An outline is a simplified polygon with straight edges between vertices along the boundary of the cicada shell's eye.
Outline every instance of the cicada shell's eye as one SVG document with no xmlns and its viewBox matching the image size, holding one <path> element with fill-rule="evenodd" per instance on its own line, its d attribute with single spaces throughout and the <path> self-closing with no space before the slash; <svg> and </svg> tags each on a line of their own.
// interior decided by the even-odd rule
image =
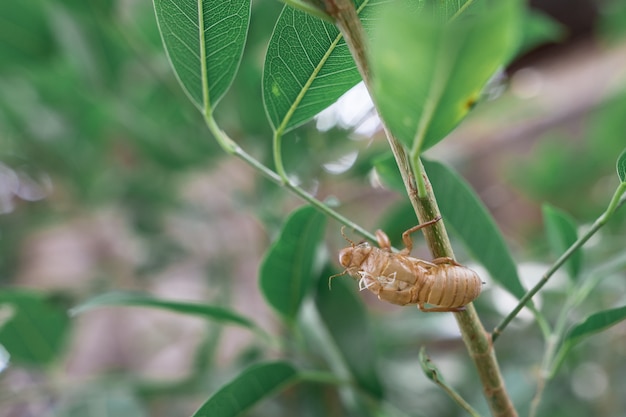
<svg viewBox="0 0 626 417">
<path fill-rule="evenodd" d="M 342 249 L 339 254 L 339 260 L 342 266 L 348 269 L 356 267 L 360 267 L 364 261 L 369 255 L 372 249 L 369 243 L 365 242 L 355 246 Z"/>
<path fill-rule="evenodd" d="M 353 254 L 353 249 L 355 248 L 349 247 L 341 250 L 339 254 L 339 261 L 342 266 L 346 268 L 350 267 L 352 262 Z"/>
</svg>

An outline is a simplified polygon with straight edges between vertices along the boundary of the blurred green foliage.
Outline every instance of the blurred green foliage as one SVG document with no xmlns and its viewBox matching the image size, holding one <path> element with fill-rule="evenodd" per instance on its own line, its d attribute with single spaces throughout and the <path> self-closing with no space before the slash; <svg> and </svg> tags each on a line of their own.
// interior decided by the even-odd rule
<svg viewBox="0 0 626 417">
<path fill-rule="evenodd" d="M 181 90 L 164 53 L 151 2 L 111 0 L 0 1 L 0 192 L 0 285 L 19 285 L 20 270 L 32 261 L 27 245 L 34 234 L 113 206 L 128 222 L 131 236 L 139 237 L 147 253 L 129 274 L 143 279 L 165 269 L 194 250 L 168 235 L 166 219 L 173 214 L 192 217 L 207 215 L 181 198 L 180 190 L 190 174 L 214 169 L 224 156 L 209 134 L 200 115 Z M 212 328 L 193 354 L 194 375 L 169 384 L 143 379 L 122 363 L 86 382 L 59 378 L 70 348 L 66 306 L 93 293 L 118 288 L 109 265 L 99 265 L 88 288 L 66 289 L 74 299 L 31 296 L 0 300 L 0 342 L 13 349 L 3 338 L 18 320 L 32 319 L 34 329 L 56 330 L 53 348 L 41 355 L 14 357 L 14 362 L 43 362 L 46 366 L 26 368 L 30 385 L 14 397 L 14 387 L 0 390 L 0 410 L 40 416 L 94 416 L 190 415 L 222 382 L 233 379 L 237 370 L 274 353 L 255 340 L 224 369 L 214 362 L 220 331 Z M 464 359 L 450 315 L 422 315 L 415 309 L 367 312 L 353 286 L 337 281 L 337 292 L 326 292 L 328 269 L 318 277 L 316 303 L 325 314 L 320 318 L 341 352 L 356 351 L 345 360 L 366 390 L 376 398 L 385 393 L 388 403 L 383 415 L 459 415 L 455 405 L 426 381 L 419 378 L 418 345 L 427 345 L 434 361 L 461 394 L 486 411 L 473 367 Z M 509 174 L 510 181 L 539 204 L 543 200 L 567 211 L 580 223 L 593 219 L 605 206 L 608 192 L 615 182 L 614 162 L 624 145 L 626 95 L 619 94 L 588 115 L 575 143 L 565 127 L 548 132 L 528 158 L 519 161 Z M 625 372 L 622 329 L 574 347 L 562 370 L 549 386 L 542 409 L 551 416 L 613 415 L 625 405 L 617 393 L 626 391 L 621 375 Z M 260 0 L 253 2 L 251 25 L 241 67 L 233 86 L 216 111 L 216 118 L 234 140 L 266 162 L 271 154 L 271 130 L 263 110 L 262 77 L 264 52 L 282 6 L 278 1 Z M 366 144 L 353 141 L 349 132 L 336 127 L 321 135 L 310 122 L 285 136 L 283 154 L 288 170 L 313 188 L 329 178 L 322 165 Z M 532 394 L 533 370 L 544 348 L 538 331 L 521 320 L 512 337 L 498 340 L 498 355 L 516 404 L 524 404 Z M 624 209 L 603 237 L 604 247 L 592 247 L 584 259 L 591 265 L 613 265 L 613 269 L 601 270 L 604 279 L 577 314 L 579 319 L 608 306 L 625 302 L 623 279 L 624 264 L 615 259 L 623 249 Z M 402 206 L 379 217 L 366 200 L 350 199 L 352 189 L 367 185 L 373 156 L 379 155 L 384 144 L 377 142 L 360 154 L 352 170 L 332 180 L 343 185 L 352 215 L 372 226 L 382 222 L 396 236 L 415 220 Z M 318 383 L 292 389 L 279 399 L 269 401 L 250 412 L 256 416 L 272 415 L 335 416 L 344 415 L 336 390 Z M 257 177 L 251 191 L 242 192 L 236 205 L 255 214 L 268 236 L 275 236 L 294 202 L 280 189 Z M 296 333 L 288 340 L 289 354 L 303 366 L 328 367 L 323 347 L 312 342 L 325 336 Z M 620 1 L 608 1 L 599 26 L 616 41 L 622 40 L 624 8 Z M 476 302 L 487 328 L 494 327 L 503 312 L 495 307 L 501 294 L 488 291 Z M 219 280 L 216 299 L 227 305 L 234 266 L 211 265 Z M 563 301 L 565 288 L 552 288 L 542 298 L 547 316 Z M 556 39 L 560 31 L 545 20 L 535 19 L 535 37 Z M 613 385 L 603 393 L 585 396 L 584 388 L 609 382 Z M 12 316 L 6 305 L 28 305 Z M 8 383 L 7 371 L 0 373 L 0 385 Z M 222 244 L 229 235 L 211 236 Z M 13 366 L 11 379 L 22 370 Z M 349 304 L 351 314 L 340 315 Z M 345 328 L 358 329 L 347 336 Z M 581 401 L 567 401 L 575 394 Z M 340 239 L 333 227 L 332 238 Z M 398 196 L 384 196 L 394 202 Z"/>
<path fill-rule="evenodd" d="M 624 133 L 626 129 L 626 93 L 621 93 L 611 98 L 585 116 L 585 123 L 580 127 L 580 131 L 573 133 L 567 126 L 557 127 L 547 132 L 540 138 L 528 157 L 520 160 L 512 167 L 508 175 L 512 183 L 524 190 L 537 201 L 546 201 L 558 207 L 567 207 L 575 217 L 585 220 L 590 220 L 606 206 L 606 199 L 617 182 L 614 172 L 615 160 L 624 147 Z M 616 214 L 624 219 L 624 213 Z M 582 196 L 592 196 L 592 198 L 582 198 Z"/>
<path fill-rule="evenodd" d="M 114 1 L 33 2 L 23 3 L 10 1 L 0 4 L 0 14 L 6 23 L 2 25 L 0 60 L 2 64 L 0 83 L 1 156 L 3 163 L 16 172 L 41 181 L 44 176 L 53 177 L 54 191 L 51 199 L 35 202 L 18 201 L 19 209 L 0 217 L 4 237 L 0 242 L 3 258 L 2 275 L 5 279 L 11 276 L 11 257 L 20 246 L 25 230 L 37 223 L 55 222 L 89 208 L 114 203 L 128 212 L 138 230 L 147 233 L 158 233 L 162 212 L 175 203 L 178 178 L 185 170 L 206 166 L 217 154 L 216 146 L 207 136 L 201 120 L 195 113 L 173 77 L 163 53 L 150 4 L 135 2 L 125 4 Z M 21 40 L 29 45 L 27 49 L 15 43 Z"/>
</svg>

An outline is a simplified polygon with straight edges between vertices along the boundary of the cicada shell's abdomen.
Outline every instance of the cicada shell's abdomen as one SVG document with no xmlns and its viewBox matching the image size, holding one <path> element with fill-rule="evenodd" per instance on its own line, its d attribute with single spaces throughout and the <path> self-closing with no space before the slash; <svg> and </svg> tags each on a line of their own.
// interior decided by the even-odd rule
<svg viewBox="0 0 626 417">
<path fill-rule="evenodd" d="M 430 270 L 423 286 L 415 296 L 415 303 L 421 303 L 425 302 L 436 306 L 448 308 L 459 308 L 471 302 L 479 296 L 482 288 L 482 282 L 477 273 L 466 267 L 458 265 L 442 264 Z"/>
</svg>

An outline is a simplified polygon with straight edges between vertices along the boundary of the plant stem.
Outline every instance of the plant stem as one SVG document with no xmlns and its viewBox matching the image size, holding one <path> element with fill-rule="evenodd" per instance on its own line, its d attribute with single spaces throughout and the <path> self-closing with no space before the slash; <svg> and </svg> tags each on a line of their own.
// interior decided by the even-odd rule
<svg viewBox="0 0 626 417">
<path fill-rule="evenodd" d="M 331 208 L 329 206 L 295 184 L 273 171 L 246 152 L 238 145 L 223 131 L 219 127 L 211 114 L 205 114 L 205 121 L 209 129 L 216 139 L 218 143 L 226 153 L 237 157 L 262 174 L 271 181 L 280 186 L 286 188 L 323 213 L 355 231 L 371 241 L 376 242 L 377 240 L 374 235 L 362 227 Z"/>
<path fill-rule="evenodd" d="M 469 303 L 464 311 L 453 313 L 460 329 L 464 343 L 478 371 L 484 394 L 494 417 L 507 417 L 518 416 L 516 412 L 506 390 L 490 336 L 485 330 L 472 303 Z M 454 257 L 443 221 L 438 223 L 430 227 L 432 236 L 426 235 L 426 240 L 434 257 Z M 426 185 L 427 197 L 419 200 L 420 211 L 419 215 L 420 219 L 425 218 L 439 212 L 432 188 L 426 174 L 422 171 L 423 178 Z"/>
<path fill-rule="evenodd" d="M 450 19 L 450 21 L 452 21 L 459 17 L 463 12 L 473 4 L 473 0 L 469 0 L 464 4 L 459 9 Z"/>
<path fill-rule="evenodd" d="M 577 287 L 577 291 L 569 294 L 560 312 L 555 325 L 554 331 L 547 340 L 546 350 L 541 365 L 536 392 L 531 403 L 529 417 L 536 417 L 542 396 L 548 381 L 553 378 L 569 349 L 562 346 L 557 350 L 567 330 L 567 318 L 570 311 L 582 302 L 604 277 L 613 273 L 623 270 L 626 265 L 626 256 L 622 255 L 611 262 L 605 264 L 590 274 L 590 278 L 586 280 L 583 284 Z"/>
<path fill-rule="evenodd" d="M 603 227 L 614 213 L 625 201 L 622 197 L 626 192 L 626 183 L 621 183 L 614 194 L 605 212 L 598 217 L 590 229 L 568 248 L 546 272 L 542 277 L 539 282 L 520 299 L 519 303 L 499 325 L 495 327 L 492 333 L 492 340 L 495 341 L 502 332 L 539 290 L 547 283 L 550 278 L 569 258 L 572 254 L 586 243 L 599 229 Z"/>
<path fill-rule="evenodd" d="M 335 385 L 342 386 L 340 385 L 353 386 L 354 382 L 350 380 L 338 378 L 334 373 L 326 371 L 301 371 L 299 378 L 303 381 L 322 384 Z"/>
<path fill-rule="evenodd" d="M 464 400 L 461 396 L 448 385 L 444 381 L 436 380 L 435 379 L 435 383 L 445 392 L 462 408 L 469 414 L 473 417 L 481 417 L 479 413 L 471 407 L 471 405 Z"/>
<path fill-rule="evenodd" d="M 365 408 L 362 403 L 362 399 L 358 394 L 358 386 L 355 382 L 349 366 L 339 348 L 329 332 L 312 300 L 303 304 L 299 322 L 302 332 L 307 334 L 307 339 L 316 345 L 327 362 L 330 369 L 335 376 L 339 380 L 349 381 L 349 383 L 338 386 L 338 390 L 339 396 L 350 414 L 357 415 L 362 415 L 368 417 L 373 416 L 370 410 Z"/>
<path fill-rule="evenodd" d="M 529 417 L 536 417 L 543 393 L 547 383 L 551 376 L 551 369 L 558 346 L 566 327 L 567 321 L 567 315 L 571 307 L 571 302 L 569 299 L 560 312 L 553 332 L 547 339 L 546 350 L 545 350 L 540 369 L 536 391 L 530 405 Z"/>
<path fill-rule="evenodd" d="M 433 363 L 425 351 L 425 347 L 421 347 L 419 355 L 419 360 L 425 375 L 449 395 L 448 396 L 473 417 L 480 417 L 480 414 L 468 403 L 450 386 L 446 383 L 441 373 Z"/>
<path fill-rule="evenodd" d="M 282 160 L 281 152 L 282 146 L 281 147 L 282 138 L 282 134 L 275 130 L 273 137 L 273 156 L 276 172 L 281 178 L 281 182 L 284 184 L 288 182 L 288 178 Z"/>
<path fill-rule="evenodd" d="M 492 413 L 496 417 L 513 417 L 517 414 L 505 388 L 494 351 L 490 336 L 485 330 L 471 302 L 464 311 L 454 313 L 467 349 L 478 370 L 485 395 Z M 436 218 L 440 213 L 428 178 L 422 167 L 418 155 L 409 160 L 403 147 L 385 126 L 387 138 L 401 173 L 411 203 L 415 210 L 420 223 Z M 343 35 L 371 96 L 371 83 L 366 52 L 365 36 L 352 0 L 324 0 L 327 13 L 332 17 Z M 424 230 L 426 241 L 434 257 L 454 257 L 453 253 L 443 220 Z"/>
</svg>

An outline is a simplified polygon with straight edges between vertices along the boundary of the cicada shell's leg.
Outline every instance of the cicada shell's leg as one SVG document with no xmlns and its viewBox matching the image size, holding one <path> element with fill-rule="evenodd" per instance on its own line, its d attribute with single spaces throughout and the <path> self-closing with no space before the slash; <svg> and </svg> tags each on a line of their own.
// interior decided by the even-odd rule
<svg viewBox="0 0 626 417">
<path fill-rule="evenodd" d="M 352 247 L 356 246 L 356 244 L 345 235 L 345 230 L 346 226 L 342 226 L 341 230 L 341 234 L 345 240 L 349 242 Z"/>
<path fill-rule="evenodd" d="M 463 266 L 457 262 L 453 259 L 449 257 L 441 257 L 433 260 L 432 261 L 433 264 L 440 265 L 444 264 L 448 265 L 459 266 Z"/>
<path fill-rule="evenodd" d="M 423 260 L 419 259 L 411 258 L 409 259 L 412 259 L 415 264 L 420 266 L 428 270 L 429 269 L 436 267 L 437 267 L 437 264 L 436 263 Z"/>
<path fill-rule="evenodd" d="M 425 307 L 424 304 L 426 303 L 418 303 L 418 308 L 423 312 L 458 312 L 463 311 L 467 308 L 465 306 L 450 308 L 452 307 Z"/>
<path fill-rule="evenodd" d="M 328 278 L 328 287 L 330 291 L 331 289 L 331 285 L 332 279 L 343 275 L 348 274 L 348 270 L 347 269 L 343 271 L 343 272 L 332 275 Z"/>
<path fill-rule="evenodd" d="M 441 216 L 437 216 L 437 217 L 431 220 L 421 224 L 415 226 L 405 231 L 402 235 L 402 239 L 405 245 L 405 249 L 400 253 L 407 255 L 411 252 L 413 245 L 412 239 L 411 239 L 410 235 L 415 232 L 427 226 L 429 226 L 441 220 Z"/>
<path fill-rule="evenodd" d="M 380 229 L 375 232 L 377 239 L 378 244 L 381 249 L 387 252 L 391 252 L 391 244 L 388 235 Z"/>
</svg>

